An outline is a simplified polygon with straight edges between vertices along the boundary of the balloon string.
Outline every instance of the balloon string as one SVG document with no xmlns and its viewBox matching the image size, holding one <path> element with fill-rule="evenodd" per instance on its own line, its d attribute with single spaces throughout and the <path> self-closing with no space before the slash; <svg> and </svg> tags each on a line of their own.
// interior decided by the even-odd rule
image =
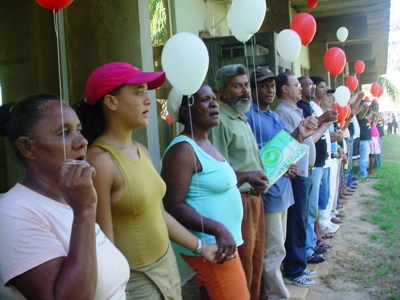
<svg viewBox="0 0 400 300">
<path fill-rule="evenodd" d="M 198 211 L 200 215 L 201 227 L 201 231 L 204 238 L 205 233 L 204 231 L 204 227 L 201 204 L 200 197 L 199 185 L 198 176 L 196 176 L 196 180 L 197 194 L 196 200 L 195 200 L 198 207 Z M 189 117 L 191 136 L 192 140 L 195 142 L 193 130 L 192 116 L 191 111 L 191 107 L 194 103 L 194 95 L 189 96 L 191 97 L 188 96 L 188 103 Z M 194 164 L 195 174 L 198 175 L 198 172 L 196 160 L 196 155 L 194 149 L 193 150 L 193 154 Z"/>
<path fill-rule="evenodd" d="M 53 12 L 54 22 L 54 27 L 56 36 L 57 46 L 57 51 L 58 69 L 59 87 L 60 97 L 60 101 L 61 121 L 62 129 L 63 147 L 64 159 L 66 162 L 66 156 L 65 135 L 64 126 L 63 109 L 63 105 L 62 94 L 63 96 L 62 89 L 61 78 L 60 51 L 60 43 L 58 31 L 58 14 L 54 8 Z"/>
<path fill-rule="evenodd" d="M 254 35 L 251 37 L 252 43 L 251 41 L 252 51 L 253 70 L 254 74 L 254 84 L 256 92 L 256 99 L 257 107 L 259 108 L 258 85 L 257 82 L 256 69 L 254 49 L 254 45 L 256 44 L 256 38 Z M 263 145 L 262 127 L 261 124 L 261 114 L 260 109 L 258 109 L 257 117 L 258 117 L 259 124 L 260 141 L 260 145 Z M 255 136 L 256 136 L 256 132 L 255 127 L 256 125 L 254 121 L 253 123 L 253 131 Z M 254 113 L 252 109 L 251 112 L 253 120 L 255 119 Z M 251 98 L 252 100 L 252 96 L 251 94 Z"/>
</svg>

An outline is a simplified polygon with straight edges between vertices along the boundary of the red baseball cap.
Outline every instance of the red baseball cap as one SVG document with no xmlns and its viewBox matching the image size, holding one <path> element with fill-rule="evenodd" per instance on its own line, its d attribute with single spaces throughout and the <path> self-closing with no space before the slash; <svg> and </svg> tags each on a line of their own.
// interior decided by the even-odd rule
<svg viewBox="0 0 400 300">
<path fill-rule="evenodd" d="M 165 72 L 144 72 L 138 68 L 128 63 L 122 62 L 111 62 L 101 66 L 92 72 L 87 82 L 85 90 L 85 98 L 90 105 L 94 105 L 97 101 L 115 89 L 124 84 L 129 85 L 137 85 L 147 83 L 148 89 L 149 90 L 155 89 L 161 86 L 165 80 Z"/>
</svg>

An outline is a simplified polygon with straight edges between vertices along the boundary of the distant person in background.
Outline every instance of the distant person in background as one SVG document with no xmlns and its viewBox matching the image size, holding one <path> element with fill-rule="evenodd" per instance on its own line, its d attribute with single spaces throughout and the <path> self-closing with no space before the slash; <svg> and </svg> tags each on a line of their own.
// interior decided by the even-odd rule
<svg viewBox="0 0 400 300">
<path fill-rule="evenodd" d="M 393 133 L 396 134 L 397 132 L 398 125 L 397 118 L 393 113 L 392 117 L 393 121 Z"/>
<path fill-rule="evenodd" d="M 392 134 L 393 126 L 393 116 L 389 114 L 387 118 L 387 134 Z"/>
<path fill-rule="evenodd" d="M 379 137 L 379 133 L 378 124 L 380 116 L 379 115 L 379 106 L 378 102 L 372 102 L 370 106 L 368 116 L 371 128 L 370 152 L 369 157 L 369 166 L 368 175 L 371 176 L 375 175 L 374 171 L 373 171 L 375 163 L 375 159 L 376 155 L 381 154 L 380 142 Z"/>
</svg>

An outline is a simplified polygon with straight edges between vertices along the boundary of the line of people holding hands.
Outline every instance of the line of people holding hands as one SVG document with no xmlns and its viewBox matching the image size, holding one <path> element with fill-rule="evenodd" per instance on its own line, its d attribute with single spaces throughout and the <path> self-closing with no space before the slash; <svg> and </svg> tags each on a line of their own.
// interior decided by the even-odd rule
<svg viewBox="0 0 400 300">
<path fill-rule="evenodd" d="M 182 259 L 195 270 L 202 299 L 261 299 L 260 291 L 270 299 L 289 299 L 290 294 L 284 283 L 310 287 L 317 272 L 307 269 L 307 263 L 321 263 L 320 248 L 326 249 L 316 229 L 318 210 L 319 188 L 328 146 L 326 139 L 329 128 L 337 119 L 336 111 L 328 110 L 316 116 L 313 109 L 308 117 L 297 104 L 302 99 L 312 103 L 317 88 L 308 76 L 298 79 L 290 71 L 275 76 L 269 69 L 256 69 L 249 78 L 243 65 L 226 65 L 215 72 L 216 94 L 206 82 L 191 96 L 180 95 L 167 106 L 172 120 L 183 124 L 183 130 L 169 145 L 163 157 L 161 175 L 154 169 L 147 148 L 132 139 L 132 130 L 147 127 L 151 102 L 146 92 L 159 87 L 166 81 L 164 72 L 144 72 L 128 63 L 112 62 L 95 69 L 87 81 L 84 99 L 71 108 L 55 95 L 38 95 L 0 106 L 0 135 L 7 136 L 16 159 L 25 168 L 25 177 L 0 199 L 0 298 L 9 299 L 181 299 L 181 280 L 170 241 L 175 242 Z M 298 166 L 294 163 L 276 183 L 269 185 L 259 150 L 283 129 L 298 141 L 308 146 L 306 176 L 298 175 Z M 276 94 L 279 103 L 275 111 L 270 110 Z"/>
</svg>

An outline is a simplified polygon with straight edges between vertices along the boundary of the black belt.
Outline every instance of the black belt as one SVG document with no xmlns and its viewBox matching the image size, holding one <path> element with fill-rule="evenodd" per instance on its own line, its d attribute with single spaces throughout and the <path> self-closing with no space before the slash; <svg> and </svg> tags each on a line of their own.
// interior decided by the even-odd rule
<svg viewBox="0 0 400 300">
<path fill-rule="evenodd" d="M 251 195 L 255 196 L 259 196 L 261 194 L 253 189 L 249 189 L 251 190 L 241 192 L 241 194 Z"/>
</svg>

